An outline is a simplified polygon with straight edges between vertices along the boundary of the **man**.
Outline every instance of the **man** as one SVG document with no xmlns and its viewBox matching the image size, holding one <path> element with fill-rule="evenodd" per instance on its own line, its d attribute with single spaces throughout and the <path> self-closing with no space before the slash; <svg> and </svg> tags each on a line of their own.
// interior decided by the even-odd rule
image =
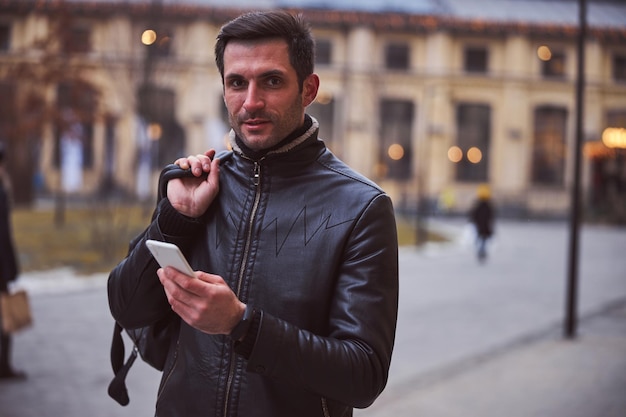
<svg viewBox="0 0 626 417">
<path fill-rule="evenodd" d="M 18 264 L 12 237 L 10 216 L 11 218 L 8 179 L 4 166 L 4 148 L 2 143 L 0 143 L 0 292 L 8 292 L 9 282 L 14 281 L 18 275 Z M 2 326 L 0 326 L 0 379 L 6 379 L 25 378 L 24 372 L 14 370 L 11 364 L 11 352 L 12 342 L 11 335 L 3 332 Z"/>
<path fill-rule="evenodd" d="M 190 169 L 195 177 L 169 180 L 166 197 L 159 202 L 152 222 L 123 261 L 110 273 L 109 296 L 113 317 L 126 328 L 177 326 L 164 369 L 156 406 L 156 416 L 351 416 L 353 407 L 369 407 L 386 385 L 396 327 L 398 292 L 398 271 L 396 227 L 391 200 L 375 184 L 353 171 L 331 154 L 317 137 L 319 123 L 305 113 L 305 108 L 316 98 L 320 78 L 313 73 L 314 43 L 306 22 L 285 12 L 264 12 L 243 15 L 222 27 L 214 47 L 230 121 L 233 151 L 218 159 L 213 150 L 176 161 L 182 169 Z M 171 268 L 160 269 L 143 244 L 147 238 L 177 243 L 196 272 L 193 279 Z"/>
</svg>

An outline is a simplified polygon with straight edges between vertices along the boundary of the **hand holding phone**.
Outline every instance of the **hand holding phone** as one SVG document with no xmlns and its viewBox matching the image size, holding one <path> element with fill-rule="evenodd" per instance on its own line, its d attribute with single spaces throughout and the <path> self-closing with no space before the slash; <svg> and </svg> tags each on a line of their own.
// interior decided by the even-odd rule
<svg viewBox="0 0 626 417">
<path fill-rule="evenodd" d="M 161 267 L 165 268 L 165 267 L 170 266 L 182 273 L 190 276 L 191 277 L 195 277 L 194 271 L 189 264 L 180 250 L 176 245 L 166 242 L 148 239 L 150 240 L 146 240 L 146 245 Z"/>
</svg>

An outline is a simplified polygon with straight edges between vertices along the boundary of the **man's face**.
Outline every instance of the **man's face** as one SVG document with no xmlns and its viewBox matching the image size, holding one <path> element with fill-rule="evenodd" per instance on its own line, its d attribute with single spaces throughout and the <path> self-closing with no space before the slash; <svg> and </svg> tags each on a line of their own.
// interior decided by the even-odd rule
<svg viewBox="0 0 626 417">
<path fill-rule="evenodd" d="M 297 75 L 290 62 L 287 43 L 282 38 L 258 41 L 229 41 L 224 52 L 224 100 L 228 110 L 230 123 L 235 132 L 250 149 L 257 151 L 269 148 L 277 144 L 303 123 L 305 109 L 315 98 L 319 84 L 318 75 L 312 74 L 306 79 L 301 93 L 298 83 Z"/>
</svg>

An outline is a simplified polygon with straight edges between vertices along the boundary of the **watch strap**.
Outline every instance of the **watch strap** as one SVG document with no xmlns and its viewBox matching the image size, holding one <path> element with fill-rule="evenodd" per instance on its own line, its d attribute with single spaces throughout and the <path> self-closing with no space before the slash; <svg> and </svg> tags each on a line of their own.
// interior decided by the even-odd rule
<svg viewBox="0 0 626 417">
<path fill-rule="evenodd" d="M 254 310 L 252 307 L 246 306 L 243 317 L 232 330 L 230 334 L 231 338 L 236 341 L 240 341 L 244 338 L 248 331 L 254 314 Z"/>
</svg>

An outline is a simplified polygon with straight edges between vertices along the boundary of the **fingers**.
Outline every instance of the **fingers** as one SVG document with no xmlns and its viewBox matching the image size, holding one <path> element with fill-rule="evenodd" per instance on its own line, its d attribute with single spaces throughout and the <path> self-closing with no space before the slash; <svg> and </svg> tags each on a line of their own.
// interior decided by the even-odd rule
<svg viewBox="0 0 626 417">
<path fill-rule="evenodd" d="M 212 162 L 216 161 L 214 159 L 216 152 L 214 149 L 210 149 L 203 154 L 191 155 L 186 157 L 178 158 L 174 163 L 180 166 L 180 168 L 185 170 L 190 169 L 194 175 L 198 177 L 202 175 L 203 172 L 210 172 L 212 166 Z"/>
<path fill-rule="evenodd" d="M 174 268 L 169 267 L 157 269 L 157 274 L 165 290 L 170 304 L 173 308 L 179 304 L 188 305 L 192 304 L 194 296 L 197 296 L 193 288 L 193 279 L 177 271 Z"/>
<path fill-rule="evenodd" d="M 211 284 L 218 285 L 227 285 L 223 278 L 218 275 L 211 274 L 200 271 L 196 271 L 196 277 L 201 281 Z"/>
<path fill-rule="evenodd" d="M 173 311 L 179 315 L 187 324 L 199 330 L 209 334 L 228 334 L 241 317 L 241 313 L 245 307 L 230 288 L 220 276 L 196 271 L 196 278 L 191 278 L 169 267 L 156 271 L 163 286 L 169 303 Z"/>
<path fill-rule="evenodd" d="M 191 305 L 195 302 L 197 298 L 206 299 L 208 295 L 207 290 L 207 284 L 216 285 L 227 285 L 220 276 L 197 271 L 195 273 L 197 279 L 191 278 L 171 267 L 161 268 L 156 272 L 161 282 L 165 289 L 171 305 L 174 306 L 174 303 L 181 303 L 187 305 Z"/>
</svg>

